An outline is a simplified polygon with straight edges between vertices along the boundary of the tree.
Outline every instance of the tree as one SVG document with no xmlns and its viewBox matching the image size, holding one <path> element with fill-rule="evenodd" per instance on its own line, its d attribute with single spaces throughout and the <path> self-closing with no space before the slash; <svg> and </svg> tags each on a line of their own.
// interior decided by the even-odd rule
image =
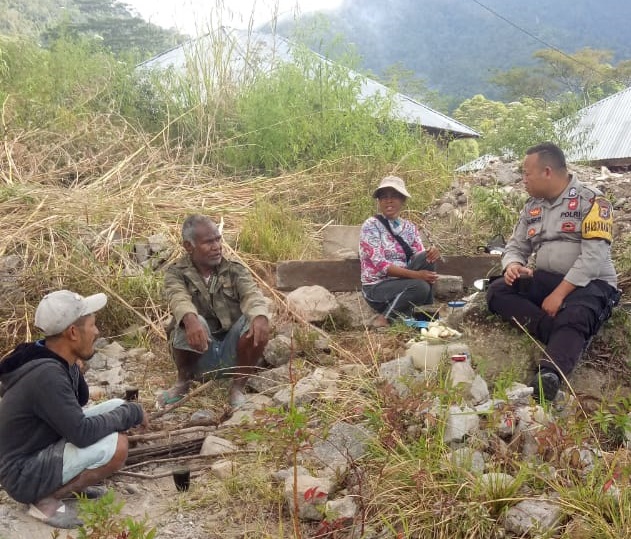
<svg viewBox="0 0 631 539">
<path fill-rule="evenodd" d="M 502 96 L 504 100 L 508 102 L 517 101 L 525 97 L 547 101 L 553 100 L 558 94 L 561 87 L 559 83 L 550 77 L 548 73 L 540 66 L 522 67 L 518 67 L 497 73 L 489 79 L 491 83 L 502 88 Z"/>
<path fill-rule="evenodd" d="M 570 92 L 579 97 L 586 106 L 621 89 L 615 79 L 615 71 L 611 64 L 613 52 L 605 50 L 598 50 L 587 47 L 580 50 L 573 54 L 568 54 L 552 49 L 543 49 L 534 53 L 534 57 L 541 60 L 545 66 L 545 70 L 560 84 L 562 89 Z"/>
<path fill-rule="evenodd" d="M 572 54 L 553 49 L 544 49 L 536 51 L 533 56 L 539 63 L 531 68 L 519 67 L 498 73 L 490 81 L 503 88 L 504 98 L 510 101 L 518 100 L 525 97 L 547 101 L 558 100 L 564 101 L 565 106 L 575 110 L 581 108 L 621 90 L 631 82 L 631 60 L 621 61 L 616 67 L 611 64 L 613 56 L 612 51 L 584 48 Z"/>
<path fill-rule="evenodd" d="M 565 148 L 569 147 L 567 141 L 562 140 L 554 124 L 555 120 L 558 116 L 557 105 L 550 105 L 543 101 L 527 98 L 507 104 L 489 100 L 480 94 L 465 101 L 455 110 L 453 116 L 457 119 L 479 131 L 483 136 L 478 142 L 481 154 L 488 153 L 499 155 L 520 156 L 530 146 L 545 140 L 553 140 Z"/>
<path fill-rule="evenodd" d="M 442 95 L 439 92 L 430 90 L 424 80 L 418 76 L 413 70 L 405 68 L 402 62 L 398 62 L 385 69 L 382 77 L 380 77 L 381 81 L 385 86 L 410 97 L 421 103 L 441 111 L 446 112 L 448 109 L 449 98 Z"/>
<path fill-rule="evenodd" d="M 126 6 L 114 0 L 74 0 L 74 4 L 71 9 L 67 9 L 63 18 L 50 26 L 42 35 L 44 43 L 49 45 L 62 37 L 95 39 L 101 42 L 103 46 L 119 56 L 132 54 L 136 61 L 141 60 L 168 49 L 183 41 L 185 37 L 172 30 L 167 30 L 147 22 L 141 18 L 131 14 Z"/>
</svg>

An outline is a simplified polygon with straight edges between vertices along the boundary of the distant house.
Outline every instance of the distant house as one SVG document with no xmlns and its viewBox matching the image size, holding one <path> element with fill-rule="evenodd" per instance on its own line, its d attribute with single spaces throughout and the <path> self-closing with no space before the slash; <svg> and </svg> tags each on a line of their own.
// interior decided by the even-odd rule
<svg viewBox="0 0 631 539">
<path fill-rule="evenodd" d="M 229 67 L 233 80 L 244 85 L 255 76 L 256 72 L 271 72 L 276 65 L 293 61 L 291 42 L 281 36 L 243 30 L 221 28 L 221 35 L 208 34 L 183 44 L 142 63 L 137 67 L 147 69 L 170 69 L 185 73 L 186 67 L 201 56 L 208 58 L 220 57 L 224 65 Z M 393 101 L 393 115 L 409 125 L 421 126 L 423 130 L 439 139 L 447 139 L 479 137 L 479 133 L 465 125 L 402 94 L 394 92 L 378 82 L 363 76 L 359 99 L 365 99 L 378 95 L 391 97 Z M 326 57 L 313 52 L 322 62 L 332 64 Z M 349 70 L 350 77 L 362 77 L 359 73 Z"/>
<path fill-rule="evenodd" d="M 567 157 L 570 162 L 583 161 L 588 161 L 596 165 L 602 165 L 610 167 L 626 167 L 631 166 L 631 87 L 619 92 L 580 110 L 577 114 L 578 122 L 572 126 L 567 134 L 571 140 L 578 141 L 579 149 L 569 152 Z"/>
</svg>

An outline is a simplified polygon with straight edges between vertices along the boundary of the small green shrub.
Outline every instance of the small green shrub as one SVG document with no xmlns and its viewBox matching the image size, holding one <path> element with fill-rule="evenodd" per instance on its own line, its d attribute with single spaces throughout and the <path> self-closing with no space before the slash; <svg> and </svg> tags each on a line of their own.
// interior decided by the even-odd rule
<svg viewBox="0 0 631 539">
<path fill-rule="evenodd" d="M 252 212 L 247 215 L 238 242 L 239 249 L 257 256 L 262 260 L 270 262 L 276 262 L 280 260 L 296 260 L 308 258 L 316 251 L 315 243 L 305 222 L 296 216 L 286 207 L 261 199 L 256 203 Z"/>
<path fill-rule="evenodd" d="M 491 236 L 500 234 L 507 238 L 509 237 L 518 219 L 519 213 L 524 203 L 524 198 L 521 194 L 513 193 L 506 193 L 497 188 L 474 187 L 472 193 L 474 216 L 475 220 L 479 223 L 490 227 L 489 233 Z"/>
<path fill-rule="evenodd" d="M 103 497 L 97 500 L 89 500 L 84 497 L 79 499 L 79 517 L 84 521 L 84 526 L 78 529 L 78 539 L 111 539 L 115 538 L 136 539 L 154 539 L 158 530 L 154 528 L 149 528 L 145 521 L 137 521 L 130 517 L 122 517 L 120 513 L 124 505 L 123 501 L 117 502 L 114 498 L 114 492 L 110 489 Z"/>
</svg>

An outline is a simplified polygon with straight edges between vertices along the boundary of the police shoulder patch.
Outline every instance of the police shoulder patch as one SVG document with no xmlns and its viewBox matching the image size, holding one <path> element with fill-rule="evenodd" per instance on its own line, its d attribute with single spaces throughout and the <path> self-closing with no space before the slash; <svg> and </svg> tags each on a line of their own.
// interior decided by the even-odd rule
<svg viewBox="0 0 631 539">
<path fill-rule="evenodd" d="M 588 213 L 582 222 L 581 230 L 583 239 L 602 239 L 610 243 L 613 238 L 613 215 L 611 203 L 604 196 L 596 196 Z"/>
</svg>

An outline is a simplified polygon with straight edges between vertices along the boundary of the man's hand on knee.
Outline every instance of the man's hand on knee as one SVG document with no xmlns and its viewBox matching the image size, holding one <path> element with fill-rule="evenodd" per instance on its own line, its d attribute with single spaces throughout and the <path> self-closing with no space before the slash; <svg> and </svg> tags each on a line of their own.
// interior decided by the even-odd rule
<svg viewBox="0 0 631 539">
<path fill-rule="evenodd" d="M 256 316 L 252 321 L 249 330 L 246 335 L 246 338 L 253 339 L 253 345 L 255 348 L 266 345 L 269 339 L 269 322 L 266 316 Z"/>
<path fill-rule="evenodd" d="M 205 352 L 208 348 L 209 340 L 209 336 L 195 313 L 187 313 L 182 319 L 185 329 L 187 341 L 190 346 L 201 353 Z"/>
</svg>

